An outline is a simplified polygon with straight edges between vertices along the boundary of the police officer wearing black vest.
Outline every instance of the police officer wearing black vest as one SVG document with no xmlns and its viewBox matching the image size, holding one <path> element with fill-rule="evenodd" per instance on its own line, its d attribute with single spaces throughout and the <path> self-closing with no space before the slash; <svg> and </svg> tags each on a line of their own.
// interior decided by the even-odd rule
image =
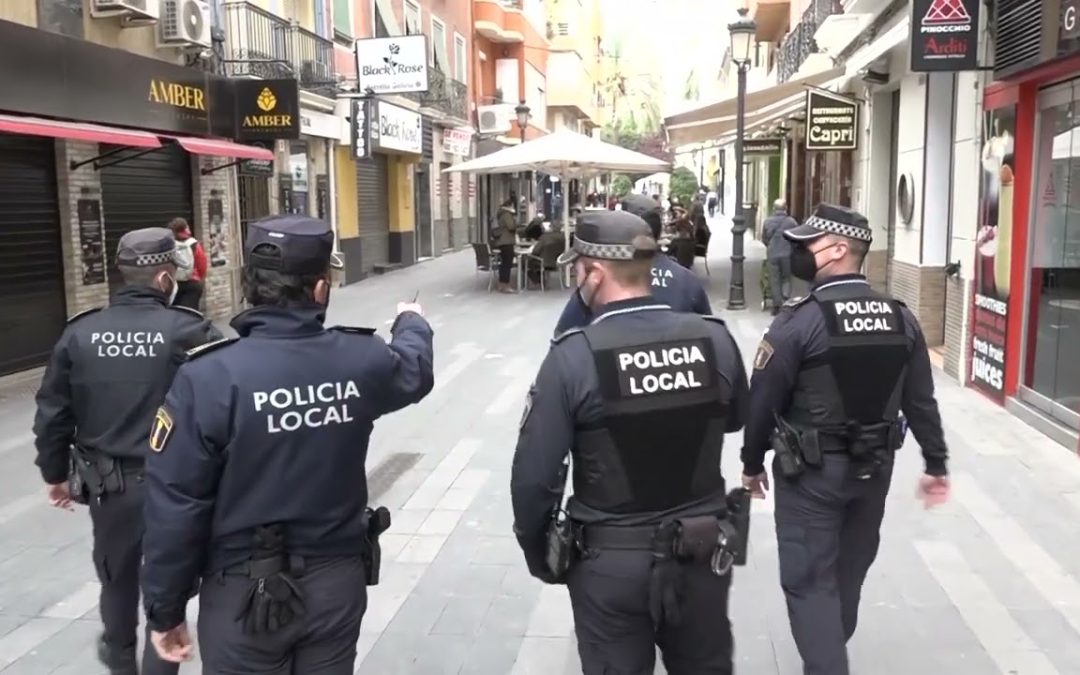
<svg viewBox="0 0 1080 675">
<path fill-rule="evenodd" d="M 844 207 L 820 205 L 804 224 L 783 233 L 794 245 L 790 263 L 793 275 L 814 284 L 809 296 L 787 302 L 768 330 L 755 354 L 750 409 L 742 454 L 745 486 L 761 498 L 769 484 L 763 461 L 768 450 L 774 449 L 775 511 L 781 578 L 792 630 L 807 675 L 848 675 L 846 644 L 855 631 L 861 588 L 878 549 L 880 528 L 893 469 L 893 455 L 902 445 L 908 424 L 922 448 L 926 471 L 919 483 L 920 494 L 928 508 L 948 498 L 947 449 L 936 402 L 926 341 L 913 313 L 901 302 L 872 290 L 860 271 L 873 236 L 865 217 Z"/>
<path fill-rule="evenodd" d="M 655 255 L 653 261 L 650 283 L 651 294 L 657 301 L 668 305 L 675 311 L 711 315 L 712 311 L 707 293 L 699 277 L 692 271 L 682 266 L 666 255 Z M 662 207 L 652 198 L 639 194 L 629 194 L 620 202 L 623 211 L 639 216 L 648 224 L 654 239 L 659 239 L 662 229 Z M 586 304 L 579 293 L 574 293 L 568 301 L 556 325 L 555 336 L 574 328 L 587 326 L 593 316 L 592 310 Z"/>
<path fill-rule="evenodd" d="M 378 581 L 378 534 L 388 526 L 388 511 L 369 509 L 365 463 L 372 426 L 378 417 L 420 401 L 433 387 L 432 330 L 417 305 L 400 303 L 389 346 L 370 329 L 323 326 L 330 293 L 330 267 L 341 267 L 333 253 L 333 233 L 324 221 L 284 214 L 251 224 L 245 248 L 244 294 L 251 307 L 231 322 L 240 337 L 207 345 L 191 352 L 157 414 L 151 438 L 146 517 L 151 526 L 145 539 L 143 590 L 152 640 L 161 657 L 177 662 L 190 658 L 193 646 L 184 620 L 189 591 L 201 575 L 199 635 L 205 674 L 280 672 L 310 675 L 351 675 L 368 586 Z"/>
<path fill-rule="evenodd" d="M 735 528 L 729 517 L 720 463 L 724 434 L 741 430 L 748 403 L 746 375 L 737 346 L 721 319 L 677 312 L 650 295 L 651 266 L 658 246 L 647 224 L 629 211 L 587 211 L 579 219 L 574 246 L 560 261 L 575 264 L 580 295 L 595 316 L 589 326 L 556 337 L 529 393 L 514 459 L 511 484 L 516 534 L 531 574 L 545 582 L 568 584 L 584 674 L 653 672 L 657 644 L 670 674 L 732 673 L 732 639 L 727 613 L 732 558 L 738 557 L 747 528 Z M 572 455 L 574 493 L 568 504 L 569 519 L 553 518 L 560 510 L 566 478 L 564 459 Z"/>
<path fill-rule="evenodd" d="M 114 675 L 136 675 L 139 598 L 139 576 L 143 531 L 144 464 L 151 422 L 187 350 L 222 336 L 196 310 L 170 305 L 177 288 L 174 234 L 166 228 L 145 228 L 125 234 L 119 242 L 116 263 L 125 285 L 114 295 L 108 308 L 85 311 L 72 317 L 55 346 L 38 394 L 35 425 L 37 460 L 52 505 L 70 510 L 72 503 L 88 504 L 93 525 L 93 559 L 101 585 L 100 611 L 105 629 L 98 642 L 98 656 Z M 176 665 L 159 661 L 151 648 L 144 653 L 143 674 L 176 673 Z"/>
</svg>

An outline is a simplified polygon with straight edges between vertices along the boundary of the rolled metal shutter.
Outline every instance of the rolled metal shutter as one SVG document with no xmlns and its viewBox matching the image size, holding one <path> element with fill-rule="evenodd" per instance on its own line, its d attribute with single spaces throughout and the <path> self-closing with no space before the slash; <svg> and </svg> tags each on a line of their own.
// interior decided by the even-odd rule
<svg viewBox="0 0 1080 675">
<path fill-rule="evenodd" d="M 389 243 L 388 164 L 386 155 L 373 154 L 370 160 L 357 160 L 358 226 L 361 243 L 361 274 L 366 275 L 371 273 L 376 265 L 387 264 L 389 257 Z"/>
<path fill-rule="evenodd" d="M 66 306 L 59 206 L 57 193 L 54 145 L 52 139 L 45 138 L 0 134 L 0 276 L 0 376 L 44 364 L 66 324 Z"/>
<path fill-rule="evenodd" d="M 182 217 L 194 226 L 194 214 L 190 157 L 178 145 L 168 144 L 160 149 L 101 169 L 102 201 L 110 289 L 118 288 L 123 283 L 115 265 L 117 245 L 124 234 L 133 230 L 148 227 L 166 227 L 173 218 Z M 101 153 L 115 150 L 115 146 L 101 145 Z M 137 151 L 125 151 L 114 157 L 119 158 Z M 202 232 L 195 235 L 206 237 Z"/>
<path fill-rule="evenodd" d="M 1041 61 L 1042 7 L 1041 0 L 995 0 L 991 19 L 994 38 L 994 76 L 999 79 L 1039 65 Z"/>
</svg>

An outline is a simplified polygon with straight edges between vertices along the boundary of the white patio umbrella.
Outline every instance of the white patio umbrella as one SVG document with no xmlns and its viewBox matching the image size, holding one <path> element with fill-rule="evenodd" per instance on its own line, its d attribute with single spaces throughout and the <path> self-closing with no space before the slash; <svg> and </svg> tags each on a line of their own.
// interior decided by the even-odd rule
<svg viewBox="0 0 1080 675">
<path fill-rule="evenodd" d="M 448 168 L 444 172 L 469 172 L 481 174 L 492 174 L 536 171 L 556 176 L 562 181 L 588 178 L 605 172 L 652 173 L 671 169 L 668 162 L 633 151 L 572 131 L 564 129 Z M 562 201 L 562 217 L 565 245 L 569 249 L 569 200 L 565 197 Z"/>
</svg>

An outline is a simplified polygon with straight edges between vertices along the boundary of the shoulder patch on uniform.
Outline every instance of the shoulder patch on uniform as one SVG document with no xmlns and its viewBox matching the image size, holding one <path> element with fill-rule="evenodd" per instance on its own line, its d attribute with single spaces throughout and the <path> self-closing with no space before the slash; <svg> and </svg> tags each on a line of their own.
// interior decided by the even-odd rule
<svg viewBox="0 0 1080 675">
<path fill-rule="evenodd" d="M 774 347 L 769 343 L 767 339 L 763 338 L 759 344 L 757 351 L 754 358 L 753 365 L 754 370 L 763 370 L 771 359 L 775 351 Z"/>
<path fill-rule="evenodd" d="M 329 329 L 332 330 L 354 334 L 374 335 L 377 329 L 364 327 L 342 326 L 334 326 Z"/>
<path fill-rule="evenodd" d="M 201 319 L 205 318 L 202 312 L 192 308 L 184 306 L 174 304 L 167 306 L 171 309 L 177 310 L 191 314 Z"/>
<path fill-rule="evenodd" d="M 573 328 L 567 330 L 560 334 L 556 336 L 552 339 L 552 344 L 559 344 L 567 338 L 572 335 L 580 333 L 583 333 L 583 329 L 579 328 Z"/>
<path fill-rule="evenodd" d="M 726 323 L 724 319 L 718 316 L 712 315 L 701 315 L 702 318 L 706 320 L 721 324 L 726 327 Z"/>
<path fill-rule="evenodd" d="M 191 349 L 187 350 L 186 355 L 189 360 L 206 354 L 210 352 L 233 343 L 240 339 L 237 337 L 227 337 L 200 345 Z"/>
<path fill-rule="evenodd" d="M 155 453 L 159 453 L 163 451 L 174 427 L 174 423 L 172 418 L 164 407 L 159 407 L 155 415 L 149 439 L 150 447 Z"/>
<path fill-rule="evenodd" d="M 102 310 L 104 307 L 96 307 L 94 308 L 88 309 L 77 313 L 68 318 L 67 323 L 70 324 L 75 322 L 75 321 L 88 315 Z"/>
<path fill-rule="evenodd" d="M 519 430 L 523 430 L 532 412 L 533 403 L 534 385 L 528 389 L 525 405 L 519 425 Z"/>
</svg>

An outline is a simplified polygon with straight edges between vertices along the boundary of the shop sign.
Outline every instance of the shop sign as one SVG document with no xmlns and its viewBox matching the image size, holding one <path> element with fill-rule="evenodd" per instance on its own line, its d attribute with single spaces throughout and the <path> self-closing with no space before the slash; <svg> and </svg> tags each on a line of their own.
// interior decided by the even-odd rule
<svg viewBox="0 0 1080 675">
<path fill-rule="evenodd" d="M 336 116 L 316 111 L 302 110 L 300 112 L 300 133 L 307 136 L 338 140 L 341 136 L 341 119 Z"/>
<path fill-rule="evenodd" d="M 443 130 L 443 149 L 444 153 L 462 157 L 466 157 L 470 154 L 473 132 L 472 128 L 455 128 Z"/>
<path fill-rule="evenodd" d="M 977 69 L 979 16 L 981 0 L 913 0 L 912 13 L 913 24 L 910 37 L 911 70 L 915 72 L 951 72 Z"/>
<path fill-rule="evenodd" d="M 395 94 L 428 91 L 429 84 L 427 36 L 421 34 L 357 40 L 354 47 L 358 77 L 358 91 L 362 94 Z"/>
<path fill-rule="evenodd" d="M 252 159 L 242 161 L 238 168 L 240 175 L 256 177 L 269 177 L 274 175 L 274 160 L 260 160 Z M 261 147 L 265 149 L 273 150 L 273 141 L 252 142 L 253 147 Z"/>
<path fill-rule="evenodd" d="M 972 385 L 1000 403 L 1004 401 L 1008 306 L 1011 270 L 1011 243 L 1013 232 L 1015 105 L 985 111 L 982 155 L 976 258 L 974 277 L 975 289 L 972 313 L 972 333 L 970 378 Z"/>
<path fill-rule="evenodd" d="M 852 99 L 823 90 L 808 89 L 806 105 L 807 116 L 806 127 L 806 151 L 817 151 L 853 150 L 857 148 L 858 138 L 859 103 Z"/>
<path fill-rule="evenodd" d="M 1080 0 L 1061 0 L 1061 16 L 1059 32 L 1059 40 L 1063 41 L 1080 38 Z"/>
<path fill-rule="evenodd" d="M 372 102 L 368 100 L 358 100 L 354 99 L 352 109 L 353 144 L 354 154 L 357 159 L 369 159 L 371 155 L 371 127 L 368 122 L 371 117 Z"/>
<path fill-rule="evenodd" d="M 783 147 L 783 140 L 779 138 L 757 138 L 743 140 L 742 147 L 744 155 L 761 156 L 768 156 L 781 155 Z M 716 156 L 710 157 L 710 167 L 715 164 L 716 162 Z M 710 173 L 715 173 L 714 169 L 710 168 Z"/>
<path fill-rule="evenodd" d="M 375 107 L 375 112 L 370 121 L 371 129 L 370 133 L 373 149 L 422 155 L 422 119 L 420 114 L 379 100 Z"/>
<path fill-rule="evenodd" d="M 83 268 L 82 285 L 102 284 L 106 282 L 106 254 L 104 240 L 104 230 L 101 214 L 101 205 L 99 199 L 78 199 L 77 204 L 81 257 Z"/>
<path fill-rule="evenodd" d="M 235 138 L 239 140 L 284 139 L 294 139 L 300 136 L 300 118 L 298 80 L 291 78 L 270 80 L 234 80 L 236 126 Z"/>
</svg>

